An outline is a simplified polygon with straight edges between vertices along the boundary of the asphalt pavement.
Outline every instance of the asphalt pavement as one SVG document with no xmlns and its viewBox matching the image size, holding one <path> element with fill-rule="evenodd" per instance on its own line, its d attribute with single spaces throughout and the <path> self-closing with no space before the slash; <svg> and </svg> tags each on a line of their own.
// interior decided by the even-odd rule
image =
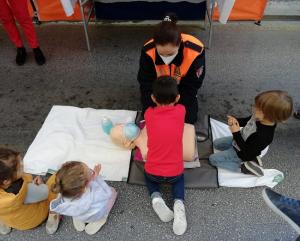
<svg viewBox="0 0 300 241">
<path fill-rule="evenodd" d="M 86 51 L 83 29 L 80 24 L 62 24 L 52 23 L 43 25 L 37 27 L 40 44 L 47 58 L 47 65 L 37 66 L 29 49 L 28 61 L 23 67 L 16 66 L 14 62 L 15 50 L 1 27 L 0 32 L 0 143 L 10 145 L 25 153 L 41 126 L 48 113 L 53 105 L 69 105 L 81 107 L 140 110 L 140 106 L 138 84 L 136 78 L 141 47 L 146 40 L 151 37 L 153 25 L 90 25 L 90 33 L 92 52 Z M 264 203 L 261 195 L 262 187 L 246 189 L 237 188 L 199 189 L 190 189 L 186 191 L 186 202 L 188 225 L 188 231 L 179 238 L 172 233 L 172 223 L 162 224 L 152 210 L 145 187 L 111 182 L 120 194 L 107 223 L 100 232 L 93 236 L 76 232 L 73 227 L 70 218 L 65 217 L 55 235 L 49 237 L 45 231 L 45 224 L 31 231 L 13 231 L 7 236 L 0 236 L 0 240 L 6 241 L 63 240 L 100 240 L 137 240 L 150 241 L 154 240 L 249 241 L 293 241 L 298 236 L 292 228 L 269 210 Z M 300 22 L 284 21 L 263 21 L 261 26 L 254 25 L 253 22 L 237 22 L 224 25 L 217 24 L 214 29 L 212 47 L 206 52 L 207 62 L 207 74 L 198 97 L 200 110 L 220 120 L 225 120 L 227 114 L 245 116 L 249 114 L 255 95 L 262 91 L 272 89 L 280 89 L 288 91 L 295 101 L 300 104 Z M 274 189 L 291 196 L 300 198 L 300 121 L 292 118 L 286 122 L 278 125 L 274 141 L 264 159 L 265 167 L 281 170 L 285 175 L 285 180 Z M 182 31 L 195 35 L 207 43 L 207 31 L 201 29 L 200 25 L 182 26 Z"/>
</svg>

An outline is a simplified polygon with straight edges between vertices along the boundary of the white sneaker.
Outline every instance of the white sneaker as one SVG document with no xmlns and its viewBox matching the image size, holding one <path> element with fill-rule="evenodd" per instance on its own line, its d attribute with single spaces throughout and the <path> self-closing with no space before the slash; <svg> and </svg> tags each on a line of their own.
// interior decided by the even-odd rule
<svg viewBox="0 0 300 241">
<path fill-rule="evenodd" d="M 174 204 L 174 218 L 173 227 L 173 231 L 176 235 L 180 235 L 184 234 L 187 228 L 187 223 L 186 219 L 185 208 L 183 202 L 180 200 L 176 200 Z"/>
<path fill-rule="evenodd" d="M 106 222 L 107 221 L 107 217 L 103 218 L 98 221 L 89 223 L 85 226 L 85 232 L 90 235 L 93 235 L 99 231 Z"/>
<path fill-rule="evenodd" d="M 84 222 L 81 221 L 76 219 L 73 217 L 72 216 L 73 225 L 76 230 L 76 231 L 81 232 L 85 230 L 85 226 L 86 226 Z"/>
<path fill-rule="evenodd" d="M 156 197 L 152 199 L 152 206 L 155 212 L 158 216 L 162 222 L 167 222 L 171 221 L 174 217 L 174 215 L 173 211 L 169 209 L 169 207 L 165 204 L 164 200 L 160 197 Z"/>
<path fill-rule="evenodd" d="M 0 223 L 0 235 L 6 235 L 10 233 L 11 232 L 11 228 L 6 225 L 2 223 Z"/>
<path fill-rule="evenodd" d="M 47 234 L 54 234 L 57 230 L 59 225 L 60 219 L 60 215 L 56 213 L 49 213 L 49 214 L 46 224 L 46 230 Z"/>
</svg>

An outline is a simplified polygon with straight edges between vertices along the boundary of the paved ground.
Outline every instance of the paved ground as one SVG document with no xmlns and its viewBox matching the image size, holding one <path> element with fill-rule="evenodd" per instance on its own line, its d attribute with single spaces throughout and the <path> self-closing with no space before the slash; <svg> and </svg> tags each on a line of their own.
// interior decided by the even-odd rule
<svg viewBox="0 0 300 241">
<path fill-rule="evenodd" d="M 267 2 L 267 6 L 264 12 L 264 15 L 271 16 L 275 16 L 273 15 L 280 16 L 300 16 L 300 2 L 297 0 L 270 0 Z"/>
<path fill-rule="evenodd" d="M 91 26 L 92 49 L 90 53 L 85 50 L 83 30 L 80 25 L 69 25 L 45 24 L 37 28 L 40 41 L 48 60 L 45 66 L 37 67 L 30 52 L 27 64 L 21 68 L 14 65 L 15 50 L 8 41 L 4 32 L 0 29 L 0 143 L 12 145 L 25 152 L 42 124 L 52 105 L 56 104 L 95 108 L 130 109 L 140 109 L 138 88 L 136 77 L 140 47 L 151 36 L 152 26 Z M 119 192 L 119 197 L 108 222 L 102 231 L 91 237 L 83 233 L 77 233 L 72 226 L 69 218 L 65 218 L 56 234 L 52 237 L 47 236 L 43 225 L 34 230 L 24 232 L 14 231 L 8 236 L 0 238 L 5 241 L 22 240 L 136 240 L 152 240 L 255 241 L 293 241 L 297 235 L 291 228 L 266 207 L 261 197 L 262 188 L 242 189 L 227 188 L 196 190 L 186 190 L 186 202 L 189 228 L 183 237 L 177 237 L 172 233 L 171 224 L 162 224 L 152 211 L 145 188 L 121 183 L 111 183 Z M 299 102 L 300 78 L 299 68 L 300 54 L 300 22 L 265 22 L 259 27 L 250 22 L 229 24 L 224 26 L 218 25 L 215 29 L 212 49 L 207 51 L 207 75 L 199 95 L 199 103 L 202 109 L 216 118 L 224 120 L 226 114 L 247 115 L 254 96 L 261 91 L 269 89 L 285 89 Z M 300 121 L 291 118 L 288 122 L 278 126 L 275 139 L 265 160 L 265 166 L 275 168 L 284 172 L 286 176 L 284 181 L 275 188 L 279 191 L 300 198 Z M 194 26 L 183 26 L 185 32 L 194 34 L 203 40 L 208 35 L 199 28 Z"/>
</svg>

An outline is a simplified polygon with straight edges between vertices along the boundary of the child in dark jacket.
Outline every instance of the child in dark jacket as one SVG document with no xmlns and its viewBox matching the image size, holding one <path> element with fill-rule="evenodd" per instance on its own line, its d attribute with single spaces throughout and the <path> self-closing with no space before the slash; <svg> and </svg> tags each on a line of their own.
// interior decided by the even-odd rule
<svg viewBox="0 0 300 241">
<path fill-rule="evenodd" d="M 262 176 L 264 172 L 258 167 L 262 165 L 259 157 L 262 151 L 273 141 L 274 133 L 277 124 L 286 120 L 290 117 L 293 111 L 293 103 L 292 99 L 287 92 L 276 90 L 262 92 L 255 97 L 255 103 L 253 107 L 253 115 L 246 118 L 236 118 L 228 115 L 228 124 L 233 136 L 216 139 L 214 142 L 214 148 L 220 151 L 209 156 L 209 160 L 212 165 L 237 172 L 241 168 L 243 173 L 253 174 L 257 176 Z M 240 127 L 244 127 L 241 130 Z"/>
</svg>

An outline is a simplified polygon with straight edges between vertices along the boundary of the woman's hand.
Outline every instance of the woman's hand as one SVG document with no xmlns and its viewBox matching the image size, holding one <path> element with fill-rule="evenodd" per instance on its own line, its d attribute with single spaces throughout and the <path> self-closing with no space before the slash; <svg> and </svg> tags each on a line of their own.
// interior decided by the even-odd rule
<svg viewBox="0 0 300 241">
<path fill-rule="evenodd" d="M 101 164 L 97 164 L 97 166 L 96 164 L 94 168 L 95 176 L 98 176 L 100 174 L 101 168 Z"/>
</svg>

